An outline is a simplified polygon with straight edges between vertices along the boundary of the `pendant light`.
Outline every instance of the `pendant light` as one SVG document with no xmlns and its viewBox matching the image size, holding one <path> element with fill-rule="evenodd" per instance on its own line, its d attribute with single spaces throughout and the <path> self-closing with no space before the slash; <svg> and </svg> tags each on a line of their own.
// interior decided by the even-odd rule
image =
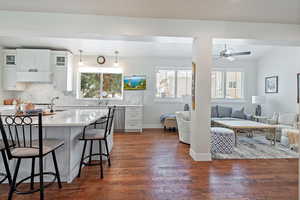
<svg viewBox="0 0 300 200">
<path fill-rule="evenodd" d="M 119 57 L 118 56 L 119 52 L 117 51 L 113 52 L 115 53 L 115 57 L 114 66 L 117 67 L 119 66 Z"/>
<path fill-rule="evenodd" d="M 80 55 L 78 56 L 80 56 L 79 60 L 78 65 L 81 66 L 84 64 L 82 60 L 82 52 L 84 51 L 80 50 L 79 51 Z"/>
</svg>

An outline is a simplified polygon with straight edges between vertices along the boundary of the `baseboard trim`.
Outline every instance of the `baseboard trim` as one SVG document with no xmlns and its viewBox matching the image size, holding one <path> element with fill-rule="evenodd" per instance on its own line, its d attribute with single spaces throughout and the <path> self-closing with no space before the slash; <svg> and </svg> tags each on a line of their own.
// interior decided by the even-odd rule
<svg viewBox="0 0 300 200">
<path fill-rule="evenodd" d="M 195 161 L 212 161 L 211 154 L 212 153 L 196 153 L 191 147 L 190 150 L 190 155 L 193 159 Z"/>
</svg>

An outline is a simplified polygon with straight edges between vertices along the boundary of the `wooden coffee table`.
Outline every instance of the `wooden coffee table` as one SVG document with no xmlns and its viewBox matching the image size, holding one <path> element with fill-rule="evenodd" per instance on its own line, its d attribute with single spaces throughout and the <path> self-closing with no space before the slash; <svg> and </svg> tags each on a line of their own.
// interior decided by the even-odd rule
<svg viewBox="0 0 300 200">
<path fill-rule="evenodd" d="M 212 121 L 215 125 L 231 129 L 234 131 L 235 135 L 235 146 L 237 146 L 237 137 L 239 133 L 247 131 L 268 131 L 272 133 L 273 135 L 273 140 L 271 140 L 271 144 L 275 145 L 276 143 L 276 127 L 273 125 L 266 124 L 252 121 L 248 120 L 224 120 L 212 119 Z"/>
</svg>

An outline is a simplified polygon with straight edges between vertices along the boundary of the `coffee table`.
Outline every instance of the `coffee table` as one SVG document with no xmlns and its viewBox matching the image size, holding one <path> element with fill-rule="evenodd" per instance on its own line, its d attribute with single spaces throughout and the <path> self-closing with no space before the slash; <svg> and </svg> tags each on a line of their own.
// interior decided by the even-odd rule
<svg viewBox="0 0 300 200">
<path fill-rule="evenodd" d="M 266 124 L 248 120 L 224 120 L 212 119 L 213 124 L 223 127 L 228 128 L 233 130 L 235 134 L 235 146 L 237 146 L 237 137 L 239 133 L 246 131 L 269 131 L 271 132 L 273 136 L 273 140 L 271 140 L 271 144 L 275 145 L 276 143 L 276 127 L 273 125 Z"/>
</svg>

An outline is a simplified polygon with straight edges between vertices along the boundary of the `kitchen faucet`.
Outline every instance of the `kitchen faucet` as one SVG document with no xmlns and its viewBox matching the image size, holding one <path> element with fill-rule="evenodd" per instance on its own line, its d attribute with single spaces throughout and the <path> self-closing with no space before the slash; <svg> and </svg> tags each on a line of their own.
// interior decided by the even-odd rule
<svg viewBox="0 0 300 200">
<path fill-rule="evenodd" d="M 53 109 L 54 105 L 54 101 L 60 99 L 58 98 L 60 97 L 56 96 L 52 98 L 51 99 L 50 108 L 50 112 L 52 113 L 55 111 Z"/>
</svg>

